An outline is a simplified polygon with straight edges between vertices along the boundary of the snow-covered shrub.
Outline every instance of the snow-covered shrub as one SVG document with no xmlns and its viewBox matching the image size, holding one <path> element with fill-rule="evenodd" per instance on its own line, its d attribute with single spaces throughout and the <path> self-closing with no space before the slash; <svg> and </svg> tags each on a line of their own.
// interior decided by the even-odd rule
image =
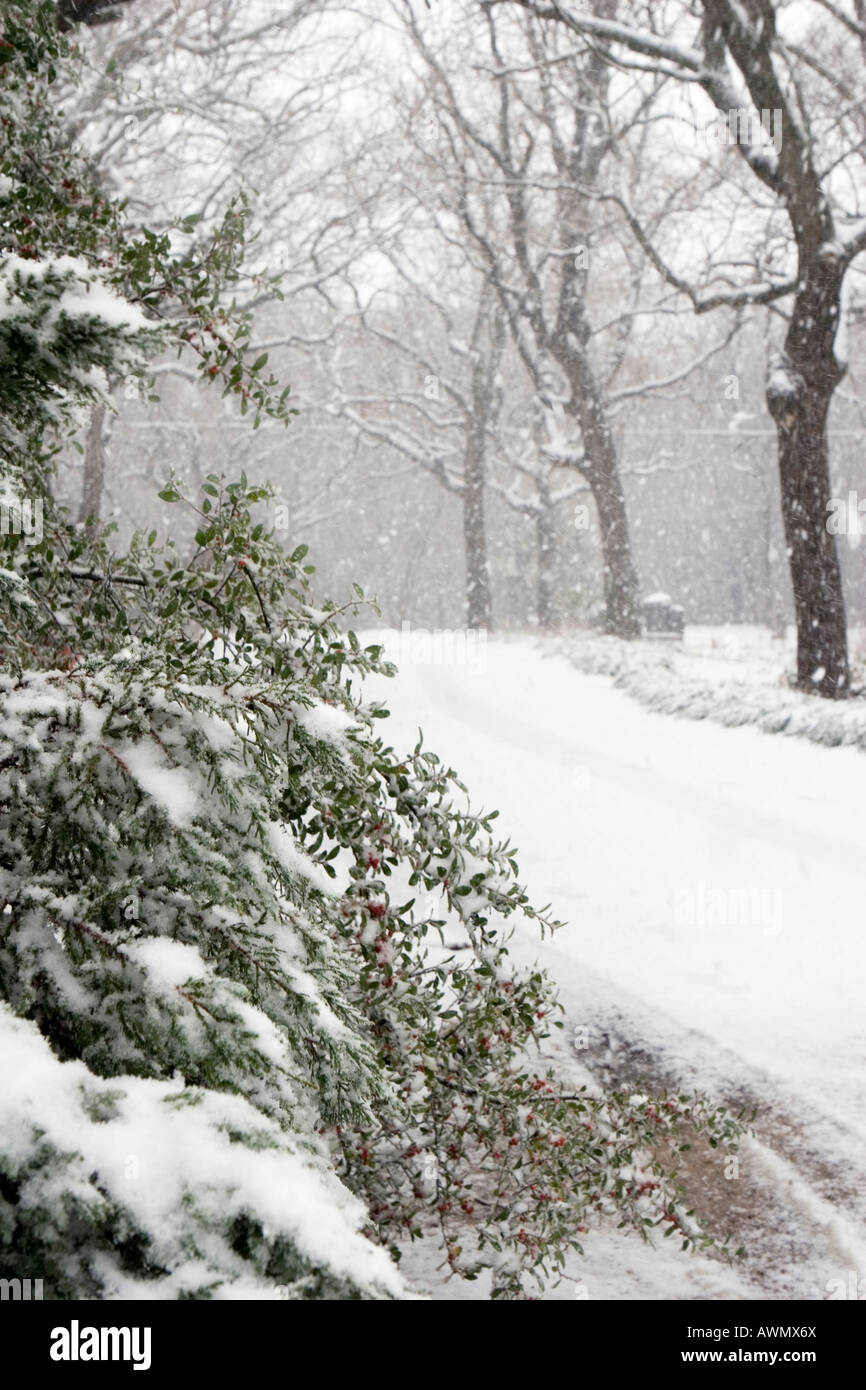
<svg viewBox="0 0 866 1390">
<path fill-rule="evenodd" d="M 80 529 L 57 526 L 25 556 L 36 606 L 26 629 L 7 642 L 0 691 L 0 900 L 0 994 L 15 1015 L 41 1030 L 52 1052 L 28 1039 L 34 1067 L 58 1070 L 48 1092 L 64 1091 L 66 1120 L 55 1141 L 38 1093 L 25 1088 L 0 1165 L 19 1197 L 4 1215 L 13 1246 L 34 1250 L 65 1289 L 117 1292 L 150 1280 L 173 1296 L 299 1278 L 314 1296 L 358 1267 L 351 1227 L 333 1257 L 276 1219 L 289 1200 L 265 1189 L 280 1178 L 276 1152 L 286 1151 L 285 1184 L 306 1165 L 312 1183 L 341 1180 L 365 1201 L 365 1233 L 391 1245 L 435 1216 L 451 1267 L 471 1275 L 492 1265 L 500 1292 L 517 1292 L 522 1270 L 556 1266 L 595 1211 L 704 1240 L 657 1161 L 660 1139 L 696 1124 L 715 1141 L 736 1139 L 737 1124 L 693 1099 L 563 1094 L 553 1075 L 535 1073 L 529 1051 L 555 1021 L 555 999 L 544 974 L 511 967 L 502 925 L 514 913 L 537 919 L 517 881 L 512 849 L 494 836 L 493 817 L 472 814 L 458 779 L 420 744 L 406 756 L 393 752 L 376 733 L 385 710 L 363 702 L 361 684 L 380 657 L 311 601 L 302 546 L 290 557 L 252 519 L 264 490 L 211 479 L 199 510 L 196 554 L 185 562 L 142 537 L 119 559 L 93 538 L 83 553 Z M 203 1150 L 168 1184 L 137 1129 L 141 1115 L 165 1114 L 165 1152 L 187 1106 L 199 1107 L 194 1129 Z M 171 1192 L 197 1216 L 171 1257 L 153 1217 Z M 239 1173 L 249 1150 L 269 1152 L 261 1190 L 244 1181 L 234 1193 L 225 1135 L 236 1144 Z M 459 951 L 438 950 L 431 893 L 463 928 Z M 83 1117 L 91 1112 L 105 1125 L 93 1143 Z M 374 1265 L 363 1291 L 387 1284 Z M 135 1179 L 122 1179 L 121 1156 L 131 1160 Z"/>
<path fill-rule="evenodd" d="M 698 678 L 676 652 L 663 650 L 651 643 L 625 643 L 615 637 L 584 633 L 560 640 L 560 650 L 583 673 L 610 676 L 616 686 L 653 711 L 698 720 L 706 719 L 728 727 L 755 726 L 764 732 L 802 738 L 826 746 L 854 746 L 866 750 L 866 702 L 861 689 L 845 702 L 818 701 L 794 687 L 791 677 L 773 679 L 747 672 L 743 676 Z"/>
</svg>

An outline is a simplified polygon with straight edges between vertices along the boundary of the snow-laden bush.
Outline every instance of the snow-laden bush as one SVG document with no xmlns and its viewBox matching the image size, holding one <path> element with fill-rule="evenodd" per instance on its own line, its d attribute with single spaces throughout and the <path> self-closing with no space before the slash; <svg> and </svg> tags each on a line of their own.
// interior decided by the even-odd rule
<svg viewBox="0 0 866 1390">
<path fill-rule="evenodd" d="M 3 154 L 0 215 L 11 249 L 0 253 L 3 430 L 0 434 L 1 490 L 45 502 L 42 535 L 0 535 L 0 1022 L 4 1060 L 0 1125 L 0 1267 L 4 1277 L 42 1277 L 47 1297 L 383 1298 L 406 1294 L 392 1258 L 400 1241 L 438 1222 L 446 1262 L 469 1278 L 490 1267 L 496 1295 L 517 1295 L 525 1272 L 556 1269 L 585 1226 L 600 1215 L 702 1244 L 707 1239 L 680 1203 L 672 1172 L 678 1145 L 699 1132 L 712 1144 L 736 1142 L 738 1123 L 698 1099 L 569 1093 L 532 1064 L 533 1049 L 557 1020 L 552 986 L 540 971 L 514 969 L 505 950 L 509 917 L 550 924 L 526 902 L 510 845 L 495 838 L 494 816 L 473 814 L 457 776 L 422 746 L 397 754 L 377 734 L 385 709 L 364 701 L 364 677 L 388 668 L 344 626 L 364 598 L 359 589 L 344 610 L 313 604 L 303 546 L 288 556 L 254 517 L 267 491 L 210 477 L 198 501 L 195 552 L 184 556 L 141 535 L 119 556 L 95 526 L 76 526 L 50 501 L 51 454 L 106 376 L 170 335 L 202 354 L 207 376 L 285 419 L 285 401 L 244 357 L 245 331 L 221 301 L 220 270 L 236 268 L 239 243 L 233 223 L 206 259 L 171 261 L 168 244 L 145 235 L 129 241 L 116 208 L 80 215 L 84 173 L 72 172 L 68 207 L 52 171 L 76 169 L 72 151 L 61 161 L 46 98 L 53 63 L 65 60 L 47 4 L 0 5 L 13 131 Z M 20 173 L 37 149 L 48 187 L 26 190 Z M 440 931 L 446 916 L 460 939 L 444 950 Z M 163 301 L 158 339 L 149 326 Z M 173 484 L 163 500 L 183 503 Z"/>
<path fill-rule="evenodd" d="M 35 1024 L 14 1016 L 7 1004 L 0 1004 L 0 1041 L 7 1069 L 0 1097 L 0 1123 L 4 1135 L 0 1207 L 0 1256 L 5 1278 L 39 1272 L 47 1298 L 347 1298 L 401 1293 L 402 1284 L 392 1262 L 358 1233 L 364 1211 L 322 1159 L 238 1094 L 128 1074 L 102 1081 L 81 1061 L 60 1062 Z"/>
<path fill-rule="evenodd" d="M 362 702 L 363 676 L 381 668 L 378 652 L 338 626 L 333 609 L 312 607 L 302 546 L 289 558 L 250 515 L 264 491 L 211 479 L 199 512 L 195 554 L 184 562 L 142 537 L 122 559 L 57 523 L 24 557 L 36 603 L 27 629 L 6 644 L 0 692 L 0 901 L 0 996 L 49 1041 L 51 1052 L 27 1036 L 33 1067 L 57 1074 L 45 1092 L 65 1095 L 62 1122 L 50 1123 L 39 1095 L 25 1088 L 0 1151 L 8 1202 L 0 1222 L 12 1247 L 51 1272 L 59 1290 L 108 1295 L 150 1284 L 158 1297 L 288 1284 L 322 1297 L 343 1279 L 365 1294 L 388 1286 L 372 1255 L 364 1266 L 347 1199 L 342 1242 L 317 1244 L 300 1172 L 321 1199 L 336 1175 L 366 1203 L 365 1233 L 391 1245 L 435 1217 L 451 1267 L 471 1275 L 492 1266 L 499 1292 L 517 1292 L 522 1270 L 556 1266 L 596 1211 L 703 1242 L 658 1156 L 693 1126 L 730 1143 L 737 1124 L 694 1099 L 563 1094 L 553 1075 L 534 1073 L 530 1051 L 556 1019 L 551 985 L 539 971 L 515 971 L 507 958 L 503 922 L 514 913 L 537 918 L 516 880 L 512 849 L 494 838 L 492 817 L 472 814 L 456 776 L 420 745 L 403 757 L 376 734 L 384 709 Z M 436 927 L 448 913 L 463 931 L 458 950 L 436 950 Z M 170 1184 L 164 1173 L 181 1131 L 196 1141 Z M 179 1207 L 166 1239 L 166 1202 Z"/>
</svg>

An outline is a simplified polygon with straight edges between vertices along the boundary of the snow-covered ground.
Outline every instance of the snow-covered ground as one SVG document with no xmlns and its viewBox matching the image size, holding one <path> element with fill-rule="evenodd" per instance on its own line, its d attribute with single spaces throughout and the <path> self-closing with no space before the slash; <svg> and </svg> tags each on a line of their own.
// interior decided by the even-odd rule
<svg viewBox="0 0 866 1390">
<path fill-rule="evenodd" d="M 866 913 L 866 758 L 862 752 L 650 712 L 604 676 L 583 674 L 551 647 L 530 639 L 492 640 L 474 651 L 410 650 L 399 641 L 400 676 L 376 686 L 393 711 L 386 734 L 397 747 L 413 743 L 420 723 L 427 743 L 458 769 L 476 802 L 501 810 L 500 826 L 518 845 L 522 876 L 537 903 L 548 903 L 568 925 L 548 942 L 525 933 L 513 945 L 522 959 L 540 958 L 558 983 L 567 1018 L 562 1065 L 582 1063 L 604 1081 L 639 1078 L 648 1085 L 690 1084 L 731 1102 L 758 1105 L 757 1139 L 744 1145 L 737 1177 L 726 1176 L 721 1156 L 700 1161 L 694 1174 L 695 1199 L 747 1244 L 749 1257 L 736 1270 L 703 1257 L 647 1249 L 636 1239 L 602 1233 L 569 1271 L 581 1296 L 592 1298 L 836 1298 L 856 1287 L 866 1298 Z M 452 1283 L 436 1286 L 436 1297 L 479 1297 L 484 1290 Z M 414 1262 L 419 1278 L 435 1279 L 422 1254 Z M 575 1297 L 575 1285 L 568 1280 L 549 1297 Z"/>
</svg>

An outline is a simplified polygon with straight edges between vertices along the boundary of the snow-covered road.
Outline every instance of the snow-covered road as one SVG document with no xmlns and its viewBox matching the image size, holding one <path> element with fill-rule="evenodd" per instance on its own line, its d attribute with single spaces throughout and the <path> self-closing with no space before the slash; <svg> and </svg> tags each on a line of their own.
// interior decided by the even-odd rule
<svg viewBox="0 0 866 1390">
<path fill-rule="evenodd" d="M 522 874 L 536 903 L 548 902 L 568 926 L 541 946 L 526 933 L 514 946 L 523 958 L 539 956 L 556 980 L 585 1063 L 600 1076 L 644 1074 L 650 1082 L 699 1085 L 729 1100 L 742 1098 L 758 1104 L 760 1144 L 747 1148 L 754 1187 L 742 1215 L 761 1251 L 760 1286 L 771 1296 L 827 1297 L 827 1279 L 866 1274 L 866 1017 L 863 1002 L 866 955 L 866 762 L 863 753 L 651 714 L 601 677 L 587 676 L 531 640 L 496 641 L 465 664 L 409 661 L 381 691 L 393 711 L 388 736 L 397 747 L 413 743 L 420 723 L 427 743 L 459 770 L 475 802 L 500 809 L 502 831 L 517 843 Z M 727 1272 L 725 1291 L 693 1291 L 691 1297 L 749 1297 L 757 1277 L 754 1265 L 745 1277 Z M 789 1220 L 790 1246 L 779 1246 L 779 1213 L 772 1217 L 775 1235 L 763 1230 L 760 1211 L 777 1207 Z M 658 1287 L 657 1266 L 651 1296 L 688 1297 Z"/>
</svg>

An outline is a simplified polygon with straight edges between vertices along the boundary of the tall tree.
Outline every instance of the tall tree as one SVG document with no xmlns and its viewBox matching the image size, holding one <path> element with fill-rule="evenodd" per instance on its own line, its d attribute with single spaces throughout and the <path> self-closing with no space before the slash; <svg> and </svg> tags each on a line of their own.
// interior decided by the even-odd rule
<svg viewBox="0 0 866 1390">
<path fill-rule="evenodd" d="M 362 438 L 386 444 L 436 479 L 441 486 L 460 498 L 465 569 L 465 614 L 469 627 L 490 629 L 492 618 L 485 502 L 489 457 L 495 438 L 500 395 L 497 384 L 503 355 L 503 324 L 487 280 L 471 272 L 445 278 L 468 286 L 457 310 L 435 286 L 440 275 L 430 275 L 432 259 L 422 262 L 423 285 L 416 283 L 409 268 L 418 258 L 410 249 L 420 229 L 408 232 L 406 249 L 392 248 L 387 256 L 396 273 L 400 320 L 411 317 L 414 327 L 409 332 L 374 300 L 346 318 L 335 335 L 335 349 L 331 355 L 332 406 Z"/>
<path fill-rule="evenodd" d="M 326 196 L 330 169 L 341 164 L 341 155 L 322 158 L 338 93 L 355 70 L 347 41 L 321 32 L 326 22 L 322 4 L 304 0 L 283 4 L 265 0 L 253 7 L 222 0 L 189 0 L 159 10 L 127 0 L 92 3 L 72 0 L 58 11 L 63 30 L 79 22 L 80 64 L 62 91 L 66 136 L 84 150 L 105 194 L 124 198 L 128 223 L 161 232 L 177 221 L 180 208 L 190 221 L 184 244 L 190 264 L 205 257 L 212 228 L 221 219 L 223 204 L 242 190 L 247 201 L 246 241 L 258 241 L 233 286 L 234 297 L 249 308 L 273 302 L 272 276 L 282 275 L 287 294 L 308 292 L 362 252 L 364 239 L 349 250 L 346 232 L 338 218 L 326 229 L 318 219 L 311 235 L 310 197 Z M 98 436 L 91 431 L 85 440 L 81 514 L 99 515 L 106 465 Z M 189 373 L 188 353 L 176 370 Z M 120 408 L 116 382 L 112 382 L 114 406 Z"/>
<path fill-rule="evenodd" d="M 599 521 L 607 631 L 627 638 L 639 635 L 638 580 L 632 556 L 625 502 L 593 337 L 589 300 L 590 260 L 594 210 L 581 189 L 597 185 L 602 164 L 615 145 L 615 131 L 605 116 L 606 65 L 591 57 L 551 79 L 547 58 L 557 62 L 563 55 L 542 52 L 543 38 L 532 23 L 503 37 L 495 15 L 488 8 L 481 33 L 468 16 L 467 41 L 474 44 L 482 92 L 453 76 L 407 0 L 398 7 L 429 73 L 430 104 L 448 136 L 437 144 L 440 193 L 449 212 L 461 221 L 498 296 L 515 344 L 534 383 L 540 402 L 549 409 L 561 398 L 576 436 L 572 462 L 590 485 Z"/>
</svg>

